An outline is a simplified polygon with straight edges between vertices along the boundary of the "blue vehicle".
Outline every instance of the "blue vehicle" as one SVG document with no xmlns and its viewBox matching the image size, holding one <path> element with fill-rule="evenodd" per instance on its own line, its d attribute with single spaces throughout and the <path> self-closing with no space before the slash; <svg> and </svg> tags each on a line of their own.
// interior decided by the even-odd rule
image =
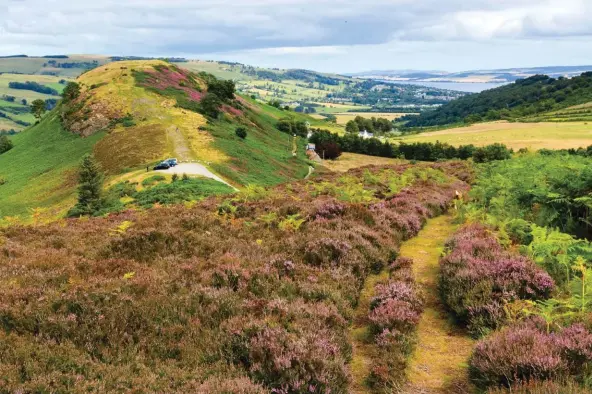
<svg viewBox="0 0 592 394">
<path fill-rule="evenodd" d="M 154 170 L 167 170 L 171 168 L 171 166 L 165 161 L 162 162 L 156 165 L 153 169 Z"/>
<path fill-rule="evenodd" d="M 163 162 L 166 163 L 171 167 L 174 167 L 178 165 L 178 162 L 176 158 L 171 158 L 166 160 Z"/>
</svg>

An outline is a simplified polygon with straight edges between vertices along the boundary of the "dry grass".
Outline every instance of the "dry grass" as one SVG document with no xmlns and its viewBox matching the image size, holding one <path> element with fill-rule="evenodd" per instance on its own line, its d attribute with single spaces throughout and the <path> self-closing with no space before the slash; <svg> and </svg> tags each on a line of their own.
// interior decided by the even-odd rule
<svg viewBox="0 0 592 394">
<path fill-rule="evenodd" d="M 592 145 L 592 122 L 572 122 L 524 123 L 490 122 L 470 126 L 432 132 L 396 139 L 396 141 L 409 142 L 445 142 L 455 146 L 471 144 L 478 146 L 483 146 L 495 143 L 502 143 L 513 149 L 528 148 L 534 150 L 543 149 L 563 149 L 583 147 Z"/>
<path fill-rule="evenodd" d="M 370 118 L 374 117 L 379 118 L 385 118 L 389 120 L 393 120 L 398 119 L 403 116 L 408 115 L 403 113 L 388 113 L 366 112 L 351 112 L 346 113 L 334 113 L 337 119 L 337 123 L 345 125 L 348 122 L 358 116 L 365 118 Z"/>
<path fill-rule="evenodd" d="M 104 138 L 95 150 L 100 161 L 112 173 L 163 158 L 165 156 L 175 156 L 177 147 L 167 136 L 166 130 L 172 128 L 180 131 L 185 140 L 182 148 L 188 150 L 187 158 L 210 163 L 221 163 L 228 159 L 225 154 L 212 147 L 213 136 L 199 130 L 199 126 L 205 126 L 207 120 L 200 114 L 174 107 L 175 101 L 158 95 L 136 85 L 132 70 L 139 71 L 153 70 L 154 65 L 167 65 L 160 61 L 124 61 L 111 63 L 80 76 L 79 81 L 87 87 L 94 85 L 99 87 L 89 90 L 91 97 L 85 107 L 100 108 L 107 113 L 131 114 L 136 125 L 128 128 L 120 126 Z M 114 160 L 108 157 L 113 150 L 122 153 L 121 160 Z"/>
<path fill-rule="evenodd" d="M 458 329 L 449 319 L 439 297 L 438 288 L 439 258 L 446 240 L 454 230 L 451 216 L 441 216 L 430 221 L 417 237 L 403 244 L 400 251 L 401 256 L 414 259 L 413 271 L 419 288 L 423 289 L 426 302 L 424 311 L 418 327 L 418 342 L 417 347 L 410 361 L 409 371 L 409 383 L 405 392 L 410 394 L 421 393 L 471 393 L 467 375 L 467 363 L 474 343 L 465 332 Z"/>
<path fill-rule="evenodd" d="M 351 169 L 371 165 L 394 165 L 403 163 L 404 160 L 377 157 L 352 153 L 344 153 L 336 160 L 327 160 L 323 162 L 323 166 L 334 172 L 345 172 Z"/>
</svg>

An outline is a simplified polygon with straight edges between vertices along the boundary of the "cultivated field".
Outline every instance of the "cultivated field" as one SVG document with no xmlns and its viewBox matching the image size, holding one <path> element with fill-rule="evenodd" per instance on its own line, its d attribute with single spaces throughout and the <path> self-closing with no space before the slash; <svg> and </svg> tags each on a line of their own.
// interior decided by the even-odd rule
<svg viewBox="0 0 592 394">
<path fill-rule="evenodd" d="M 592 122 L 572 122 L 522 123 L 492 122 L 472 125 L 473 126 L 450 129 L 393 139 L 393 141 L 412 142 L 445 142 L 455 146 L 471 144 L 482 146 L 494 143 L 502 143 L 514 149 L 527 148 L 535 150 L 544 148 L 551 149 L 562 149 L 582 147 L 592 145 Z"/>
<path fill-rule="evenodd" d="M 400 164 L 404 162 L 403 160 L 386 158 L 377 157 L 352 153 L 344 153 L 336 160 L 324 160 L 323 165 L 332 171 L 339 172 L 345 172 L 351 169 L 372 165 L 391 165 Z"/>
<path fill-rule="evenodd" d="M 336 116 L 338 124 L 345 124 L 351 120 L 358 116 L 365 118 L 370 118 L 374 117 L 379 118 L 385 118 L 389 120 L 394 120 L 406 115 L 408 114 L 400 113 L 388 113 L 366 112 L 357 112 L 353 113 L 350 112 L 346 113 L 335 113 L 334 115 Z"/>
</svg>

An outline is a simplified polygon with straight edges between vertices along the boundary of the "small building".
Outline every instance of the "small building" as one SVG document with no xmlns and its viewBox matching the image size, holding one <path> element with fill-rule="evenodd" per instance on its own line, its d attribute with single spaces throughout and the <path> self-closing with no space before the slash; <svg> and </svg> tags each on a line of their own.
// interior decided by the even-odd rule
<svg viewBox="0 0 592 394">
<path fill-rule="evenodd" d="M 316 145 L 313 143 L 308 143 L 306 149 L 306 151 L 315 151 L 316 149 Z"/>
<path fill-rule="evenodd" d="M 364 130 L 359 132 L 359 137 L 366 139 L 370 138 L 374 138 L 374 134 L 367 131 L 368 130 Z"/>
</svg>

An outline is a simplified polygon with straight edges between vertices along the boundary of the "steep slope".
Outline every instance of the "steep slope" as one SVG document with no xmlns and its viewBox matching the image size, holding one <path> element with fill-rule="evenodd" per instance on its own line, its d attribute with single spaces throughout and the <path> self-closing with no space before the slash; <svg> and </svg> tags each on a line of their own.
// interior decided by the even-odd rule
<svg viewBox="0 0 592 394">
<path fill-rule="evenodd" d="M 406 127 L 415 127 L 438 126 L 463 122 L 472 123 L 486 120 L 515 119 L 562 109 L 592 101 L 592 72 L 585 72 L 581 76 L 568 79 L 564 78 L 554 79 L 544 75 L 538 75 L 504 86 L 461 98 L 453 101 L 433 111 L 423 113 L 419 116 L 408 116 L 402 119 L 407 121 Z"/>
<path fill-rule="evenodd" d="M 41 123 L 13 137 L 15 147 L 0 156 L 0 177 L 5 181 L 0 186 L 0 218 L 7 216 L 27 215 L 29 209 L 40 207 L 51 207 L 56 214 L 65 210 L 74 203 L 74 196 L 76 184 L 76 167 L 83 156 L 92 151 L 94 144 L 103 137 L 104 133 L 98 133 L 88 138 L 82 138 L 63 129 L 57 111 L 53 111 L 50 115 L 46 116 Z"/>
<path fill-rule="evenodd" d="M 77 79 L 81 92 L 68 97 L 38 125 L 14 137 L 15 149 L 0 156 L 0 174 L 7 182 L 0 187 L 1 215 L 24 215 L 30 208 L 58 206 L 63 209 L 75 197 L 75 169 L 84 154 L 93 153 L 110 179 L 151 166 L 154 162 L 170 157 L 199 164 L 236 187 L 252 184 L 271 185 L 293 179 L 303 178 L 309 172 L 304 153 L 299 149 L 296 157 L 292 155 L 293 136 L 278 131 L 275 127 L 278 119 L 286 116 L 285 112 L 235 95 L 228 89 L 231 85 L 204 73 L 198 75 L 161 61 L 127 61 L 111 63 L 87 72 Z M 227 96 L 205 111 L 204 99 L 214 91 L 220 96 Z M 236 136 L 235 131 L 238 126 L 246 127 L 248 136 L 244 140 Z M 304 115 L 293 114 L 298 120 L 310 119 Z M 207 112 L 207 117 L 196 111 Z"/>
</svg>

